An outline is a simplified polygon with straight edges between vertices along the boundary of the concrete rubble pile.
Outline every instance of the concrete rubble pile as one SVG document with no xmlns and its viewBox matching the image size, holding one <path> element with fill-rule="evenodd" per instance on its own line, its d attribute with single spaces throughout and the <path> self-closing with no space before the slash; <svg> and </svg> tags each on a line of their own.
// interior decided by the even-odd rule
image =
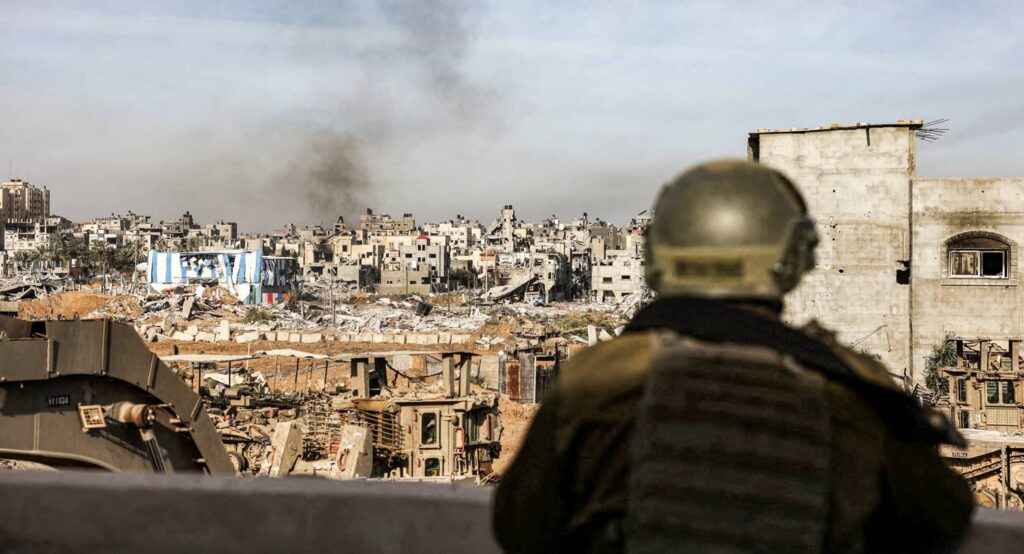
<svg viewBox="0 0 1024 554">
<path fill-rule="evenodd" d="M 17 279 L 9 279 L 0 281 L 0 300 L 7 301 L 22 301 L 45 297 L 58 292 L 62 292 L 70 287 L 67 279 L 45 274 L 26 274 Z"/>
<path fill-rule="evenodd" d="M 395 370 L 388 386 L 376 373 L 368 395 L 345 383 L 290 394 L 272 390 L 261 372 L 239 369 L 232 381 L 219 371 L 204 373 L 200 394 L 240 476 L 314 476 L 332 479 L 369 478 L 400 479 L 430 477 L 460 480 L 485 478 L 492 472 L 490 460 L 499 454 L 500 427 L 497 395 L 461 382 L 462 378 L 469 379 L 468 366 L 455 377 L 456 385 L 446 385 L 443 376 L 414 376 Z M 424 454 L 409 443 L 440 434 L 447 438 L 440 442 L 441 450 L 427 449 L 430 456 L 448 456 L 443 464 L 423 469 L 421 459 L 414 465 L 411 459 Z M 420 436 L 419 419 L 433 418 Z M 464 427 L 475 426 L 469 433 L 475 442 L 469 444 Z M 186 378 L 196 377 L 192 371 L 181 371 Z M 367 365 L 357 373 L 368 376 Z M 461 445 L 448 443 L 461 437 Z"/>
<path fill-rule="evenodd" d="M 259 341 L 309 344 L 327 342 L 424 345 L 470 345 L 484 349 L 500 348 L 508 333 L 507 328 L 547 327 L 547 332 L 566 332 L 585 342 L 585 324 L 567 330 L 559 321 L 565 319 L 586 318 L 599 320 L 598 326 L 610 333 L 622 325 L 635 310 L 649 299 L 649 293 L 618 303 L 558 303 L 538 305 L 530 302 L 482 304 L 467 295 L 414 295 L 400 299 L 348 293 L 329 294 L 325 301 L 325 287 L 317 284 L 295 295 L 286 303 L 247 305 L 221 286 L 193 284 L 156 292 L 144 286 L 109 287 L 112 295 L 84 287 L 80 292 L 91 295 L 92 305 L 82 309 L 49 308 L 45 313 L 52 318 L 108 318 L 133 325 L 144 339 L 151 342 L 248 343 Z M 0 290 L 25 299 L 39 294 L 47 298 L 62 298 L 65 289 L 61 281 L 27 277 L 15 282 L 5 282 Z M 32 313 L 23 313 L 22 317 L 37 319 Z"/>
</svg>

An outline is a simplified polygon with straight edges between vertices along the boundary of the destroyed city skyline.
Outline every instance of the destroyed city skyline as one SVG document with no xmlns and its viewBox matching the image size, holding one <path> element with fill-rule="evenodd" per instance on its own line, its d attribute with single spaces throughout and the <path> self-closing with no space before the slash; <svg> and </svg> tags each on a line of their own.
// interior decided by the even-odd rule
<svg viewBox="0 0 1024 554">
<path fill-rule="evenodd" d="M 150 2 L 126 0 L 0 0 L 0 552 L 364 552 L 372 554 L 587 552 L 929 552 L 1009 554 L 1024 544 L 1024 166 L 1023 2 L 668 0 L 621 2 L 605 0 L 249 0 Z"/>
<path fill-rule="evenodd" d="M 358 215 L 366 207 L 438 221 L 457 213 L 480 220 L 507 202 L 529 219 L 590 213 L 618 223 L 649 207 L 658 188 L 694 161 L 735 154 L 745 134 L 756 129 L 913 118 L 951 120 L 947 137 L 918 151 L 919 164 L 932 176 L 1024 175 L 1024 163 L 1006 149 L 1024 139 L 1015 106 L 1024 73 L 1006 70 L 1022 58 L 1012 27 L 1024 8 L 1013 2 L 932 11 L 926 3 L 871 2 L 862 6 L 819 6 L 799 2 L 765 11 L 714 2 L 666 3 L 653 10 L 623 10 L 610 3 L 483 3 L 454 0 L 408 3 L 383 1 L 291 4 L 271 2 L 145 6 L 127 2 L 22 4 L 4 1 L 0 19 L 6 49 L 0 56 L 0 101 L 9 106 L 0 133 L 0 174 L 59 191 L 53 211 L 75 220 L 131 210 L 167 220 L 189 210 L 202 220 L 231 219 L 247 230 L 264 231 L 287 222 L 310 224 Z"/>
</svg>

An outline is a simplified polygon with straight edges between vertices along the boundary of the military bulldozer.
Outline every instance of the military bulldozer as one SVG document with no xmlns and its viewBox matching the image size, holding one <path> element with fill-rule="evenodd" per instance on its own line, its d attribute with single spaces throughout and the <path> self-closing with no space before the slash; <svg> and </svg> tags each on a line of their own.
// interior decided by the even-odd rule
<svg viewBox="0 0 1024 554">
<path fill-rule="evenodd" d="M 29 322 L 0 316 L 0 458 L 27 460 L 57 467 L 83 467 L 119 471 L 137 471 L 163 473 L 198 472 L 215 475 L 235 473 L 235 469 L 199 396 L 149 349 L 131 326 L 106 320 Z"/>
</svg>

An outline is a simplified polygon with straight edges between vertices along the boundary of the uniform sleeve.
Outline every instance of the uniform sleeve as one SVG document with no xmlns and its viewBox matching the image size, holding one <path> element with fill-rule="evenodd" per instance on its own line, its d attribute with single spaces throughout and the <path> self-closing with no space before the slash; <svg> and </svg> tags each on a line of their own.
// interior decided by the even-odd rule
<svg viewBox="0 0 1024 554">
<path fill-rule="evenodd" d="M 954 550 L 963 538 L 969 525 L 974 507 L 972 494 L 966 481 L 945 464 L 934 445 L 899 441 L 889 437 L 887 440 L 882 480 L 883 487 L 882 506 L 869 526 L 869 537 L 878 539 L 873 549 L 879 551 L 920 552 L 949 552 Z"/>
<path fill-rule="evenodd" d="M 547 394 L 533 421 L 515 460 L 503 476 L 495 496 L 493 516 L 493 529 L 497 540 L 507 553 L 534 552 L 558 552 L 567 516 L 565 497 L 560 489 L 563 483 L 560 473 L 565 466 L 558 458 L 556 443 L 556 432 L 558 428 L 558 398 L 553 389 Z"/>
</svg>

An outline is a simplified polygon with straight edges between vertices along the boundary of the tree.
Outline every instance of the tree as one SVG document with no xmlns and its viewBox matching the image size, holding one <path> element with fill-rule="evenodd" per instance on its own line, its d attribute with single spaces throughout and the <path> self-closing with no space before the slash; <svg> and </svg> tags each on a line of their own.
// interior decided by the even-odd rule
<svg viewBox="0 0 1024 554">
<path fill-rule="evenodd" d="M 13 258 L 20 268 L 24 268 L 29 267 L 33 263 L 33 259 L 35 255 L 34 251 L 20 250 L 15 253 Z"/>
<path fill-rule="evenodd" d="M 952 335 L 948 335 L 941 345 L 934 346 L 931 353 L 926 359 L 925 374 L 925 383 L 928 388 L 935 392 L 937 396 L 945 395 L 949 393 L 949 383 L 947 378 L 940 373 L 940 370 L 944 368 L 955 367 L 958 360 L 956 346 L 954 341 Z"/>
<path fill-rule="evenodd" d="M 128 241 L 114 251 L 112 255 L 112 267 L 119 272 L 133 270 L 138 260 L 142 258 L 139 250 L 138 243 L 132 241 Z"/>
</svg>

